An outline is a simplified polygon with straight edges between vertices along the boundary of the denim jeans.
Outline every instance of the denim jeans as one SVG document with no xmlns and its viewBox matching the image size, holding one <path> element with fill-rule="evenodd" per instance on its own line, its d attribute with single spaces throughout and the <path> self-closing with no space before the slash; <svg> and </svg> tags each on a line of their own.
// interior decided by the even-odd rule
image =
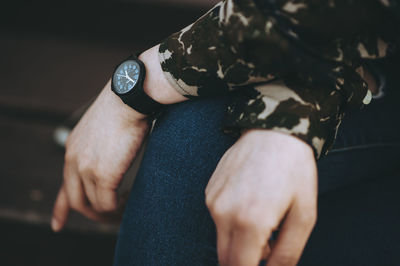
<svg viewBox="0 0 400 266">
<path fill-rule="evenodd" d="M 130 195 L 121 226 L 114 259 L 114 266 L 139 265 L 217 265 L 216 234 L 213 221 L 205 205 L 205 188 L 220 158 L 236 139 L 221 132 L 221 127 L 226 107 L 232 98 L 232 94 L 223 97 L 195 100 L 173 105 L 164 112 L 158 120 L 150 137 L 143 160 Z M 335 217 L 338 219 L 344 215 L 341 211 L 350 205 L 352 195 L 361 195 L 356 189 L 366 183 L 376 187 L 375 183 L 390 177 L 395 183 L 388 186 L 393 190 L 399 183 L 397 178 L 400 149 L 399 130 L 396 103 L 392 98 L 387 96 L 373 102 L 363 110 L 350 112 L 343 121 L 334 147 L 330 154 L 318 162 L 320 198 L 327 197 L 328 208 L 335 209 L 335 214 L 325 208 L 321 203 L 318 211 L 326 216 L 327 224 Z M 300 264 L 307 265 L 376 265 L 367 263 L 377 260 L 382 264 L 384 259 L 379 257 L 364 256 L 374 254 L 379 243 L 365 244 L 361 251 L 363 258 L 346 259 L 347 254 L 337 254 L 338 247 L 361 245 L 365 242 L 361 236 L 359 242 L 354 243 L 338 238 L 334 244 L 329 241 L 331 227 L 326 230 L 318 222 Z M 353 228 L 344 221 L 352 219 L 346 217 L 339 225 L 333 224 L 334 232 L 344 232 L 347 236 L 360 228 Z M 386 203 L 378 207 L 381 211 L 394 205 L 392 201 L 392 205 Z M 330 243 L 324 251 L 319 248 L 324 241 Z M 400 219 L 400 209 L 397 207 L 394 219 Z M 390 201 L 399 200 L 394 191 Z M 386 254 L 380 254 L 390 261 L 391 257 Z M 365 206 L 355 206 L 354 209 L 365 209 Z M 400 248 L 393 240 L 393 248 Z M 393 228 L 388 228 L 388 234 L 393 233 Z M 374 225 L 379 226 L 379 222 L 371 221 Z M 331 264 L 326 260 L 332 255 Z M 351 189 L 347 194 L 341 190 Z M 316 244 L 312 239 L 321 239 Z M 391 189 L 382 188 L 383 193 Z M 336 208 L 338 203 L 345 207 Z M 345 213 L 351 217 L 351 210 Z M 375 250 L 368 251 L 369 246 Z M 346 202 L 340 201 L 344 197 Z"/>
</svg>

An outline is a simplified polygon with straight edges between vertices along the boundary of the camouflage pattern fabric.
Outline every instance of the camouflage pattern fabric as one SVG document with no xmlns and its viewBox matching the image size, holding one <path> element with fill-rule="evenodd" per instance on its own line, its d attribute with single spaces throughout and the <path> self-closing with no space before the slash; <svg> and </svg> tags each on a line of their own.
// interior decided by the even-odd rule
<svg viewBox="0 0 400 266">
<path fill-rule="evenodd" d="M 399 42 L 399 5 L 397 0 L 331 0 L 327 1 L 314 0 L 225 0 L 218 4 L 194 23 L 167 38 L 161 43 L 159 51 L 160 63 L 165 75 L 178 92 L 189 98 L 223 94 L 235 91 L 237 95 L 236 100 L 229 106 L 223 128 L 226 133 L 239 134 L 243 128 L 260 128 L 269 129 L 293 135 L 305 141 L 313 147 L 316 158 L 327 153 L 334 141 L 339 125 L 347 108 L 360 108 L 371 101 L 371 94 L 366 83 L 357 72 L 365 60 L 372 60 L 390 55 Z"/>
</svg>

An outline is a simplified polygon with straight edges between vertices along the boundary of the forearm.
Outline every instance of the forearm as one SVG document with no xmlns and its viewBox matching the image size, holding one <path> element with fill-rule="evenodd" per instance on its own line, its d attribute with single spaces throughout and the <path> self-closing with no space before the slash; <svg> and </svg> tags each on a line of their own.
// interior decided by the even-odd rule
<svg viewBox="0 0 400 266">
<path fill-rule="evenodd" d="M 158 53 L 159 45 L 157 45 L 142 53 L 139 57 L 140 60 L 143 61 L 146 67 L 146 77 L 144 83 L 144 91 L 152 98 L 158 102 L 164 104 L 171 104 L 180 102 L 184 101 L 188 99 L 176 91 L 172 85 L 167 80 L 164 75 L 160 65 Z"/>
</svg>

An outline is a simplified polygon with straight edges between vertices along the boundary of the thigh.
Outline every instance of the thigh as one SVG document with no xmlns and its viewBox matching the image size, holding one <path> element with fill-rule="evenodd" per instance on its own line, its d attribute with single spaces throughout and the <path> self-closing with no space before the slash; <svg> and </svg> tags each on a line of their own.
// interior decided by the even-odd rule
<svg viewBox="0 0 400 266">
<path fill-rule="evenodd" d="M 400 139 L 398 134 L 400 130 L 398 104 L 400 80 L 397 73 L 391 72 L 390 64 L 385 72 L 387 76 L 385 92 L 385 97 L 375 100 L 363 110 L 350 112 L 345 118 L 338 133 L 338 138 L 331 152 L 318 162 L 319 178 L 319 191 L 322 195 L 319 200 L 318 221 L 305 250 L 300 265 L 323 265 L 330 266 L 343 265 L 399 265 L 400 257 L 399 253 L 400 245 L 397 240 L 400 236 L 400 230 L 396 222 L 400 219 L 400 195 L 398 191 L 400 184 L 400 167 L 399 163 L 400 149 Z M 391 68 L 397 71 L 399 68 Z"/>
<path fill-rule="evenodd" d="M 325 157 L 318 161 L 319 183 L 319 193 L 321 194 L 350 185 L 358 184 L 375 179 L 379 179 L 383 176 L 390 176 L 399 171 L 400 138 L 399 135 L 400 129 L 398 104 L 400 80 L 397 74 L 391 74 L 383 64 L 381 72 L 385 74 L 385 78 L 382 82 L 385 93 L 385 97 L 374 100 L 362 110 L 353 110 L 348 112 L 344 118 L 338 131 L 337 138 L 332 150 Z"/>
<path fill-rule="evenodd" d="M 215 247 L 216 239 L 214 225 L 206 207 L 204 190 L 220 158 L 229 147 L 234 143 L 235 139 L 222 133 L 220 129 L 227 104 L 231 101 L 231 96 L 210 99 L 205 99 L 182 103 L 171 107 L 160 117 L 150 137 L 143 160 L 132 189 L 123 219 L 117 244 L 114 265 L 217 265 L 217 255 Z"/>
<path fill-rule="evenodd" d="M 124 216 L 116 249 L 115 265 L 217 265 L 216 240 L 214 224 L 205 205 L 204 191 L 209 179 L 222 155 L 236 140 L 222 133 L 221 128 L 226 107 L 232 101 L 234 96 L 229 95 L 224 97 L 191 101 L 172 106 L 161 116 L 150 138 L 143 161 L 132 190 Z M 330 154 L 318 162 L 319 178 L 319 192 L 323 193 L 371 178 L 379 177 L 383 172 L 388 174 L 393 173 L 398 156 L 398 138 L 396 133 L 399 126 L 391 124 L 395 119 L 394 105 L 381 100 L 376 102 L 364 110 L 350 114 L 346 117 L 338 133 L 338 140 Z"/>
</svg>

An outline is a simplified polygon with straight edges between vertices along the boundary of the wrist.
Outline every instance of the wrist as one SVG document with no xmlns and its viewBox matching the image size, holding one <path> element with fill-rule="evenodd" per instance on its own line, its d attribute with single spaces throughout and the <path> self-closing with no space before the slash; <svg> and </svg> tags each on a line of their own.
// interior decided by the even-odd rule
<svg viewBox="0 0 400 266">
<path fill-rule="evenodd" d="M 160 64 L 158 55 L 159 45 L 157 45 L 142 53 L 138 58 L 146 65 L 146 76 L 144 81 L 143 88 L 147 95 L 151 97 L 154 100 L 162 104 L 171 104 L 180 102 L 184 101 L 188 99 L 175 90 L 175 89 L 165 77 Z"/>
<path fill-rule="evenodd" d="M 99 96 L 99 101 L 102 102 L 102 106 L 106 106 L 109 107 L 117 113 L 119 114 L 117 115 L 123 118 L 123 119 L 129 123 L 132 123 L 140 121 L 144 121 L 146 120 L 148 116 L 137 111 L 125 104 L 116 94 L 112 92 L 111 87 L 111 81 L 109 81 Z"/>
<path fill-rule="evenodd" d="M 309 158 L 315 160 L 313 149 L 310 145 L 299 138 L 295 136 L 278 131 L 271 130 L 265 129 L 243 129 L 240 139 L 245 139 L 249 144 L 253 143 L 254 147 L 258 147 L 261 148 L 266 146 L 270 149 L 276 149 L 276 152 L 287 152 L 291 154 L 296 154 L 304 158 Z"/>
</svg>

